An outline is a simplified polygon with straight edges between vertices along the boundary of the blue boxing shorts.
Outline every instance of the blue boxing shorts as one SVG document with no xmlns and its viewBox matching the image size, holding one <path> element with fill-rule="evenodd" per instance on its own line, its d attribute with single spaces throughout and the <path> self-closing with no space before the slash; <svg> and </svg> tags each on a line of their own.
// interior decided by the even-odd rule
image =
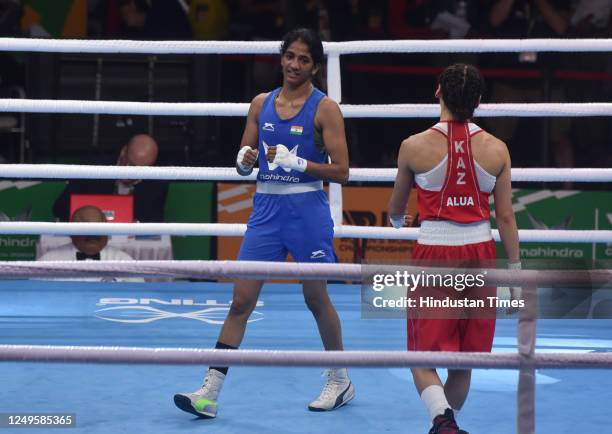
<svg viewBox="0 0 612 434">
<path fill-rule="evenodd" d="M 326 193 L 322 190 L 289 194 L 272 194 L 258 193 L 254 194 L 253 210 L 249 220 L 237 260 L 284 262 L 289 252 L 296 262 L 327 263 L 336 263 L 337 259 L 333 246 L 333 225 Z"/>
</svg>

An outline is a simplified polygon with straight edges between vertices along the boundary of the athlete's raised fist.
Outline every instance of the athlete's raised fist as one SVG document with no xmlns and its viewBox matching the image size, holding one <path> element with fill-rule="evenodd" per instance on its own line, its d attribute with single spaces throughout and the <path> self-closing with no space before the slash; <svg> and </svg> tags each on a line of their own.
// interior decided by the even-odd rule
<svg viewBox="0 0 612 434">
<path fill-rule="evenodd" d="M 249 146 L 243 146 L 239 151 L 237 156 L 236 163 L 239 170 L 242 174 L 246 174 L 250 173 L 257 160 L 258 156 L 258 149 L 253 149 Z"/>
<path fill-rule="evenodd" d="M 299 157 L 293 152 L 288 150 L 287 147 L 281 144 L 276 145 L 276 149 L 274 157 L 273 162 L 277 164 L 282 168 L 295 170 L 301 172 L 305 172 L 307 165 L 307 160 Z M 270 148 L 268 152 L 270 152 Z"/>
</svg>

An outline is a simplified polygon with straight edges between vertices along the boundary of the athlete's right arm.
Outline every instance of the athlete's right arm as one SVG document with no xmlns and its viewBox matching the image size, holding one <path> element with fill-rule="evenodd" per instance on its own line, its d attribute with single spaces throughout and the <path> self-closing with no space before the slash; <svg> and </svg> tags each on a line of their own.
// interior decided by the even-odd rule
<svg viewBox="0 0 612 434">
<path fill-rule="evenodd" d="M 416 144 L 417 139 L 412 136 L 402 142 L 398 156 L 398 170 L 395 181 L 394 187 L 391 198 L 388 205 L 388 215 L 393 226 L 397 228 L 404 226 L 406 219 L 406 208 L 414 180 L 414 174 L 409 163 L 410 157 L 413 153 L 412 149 Z"/>
<path fill-rule="evenodd" d="M 239 174 L 245 176 L 250 174 L 257 160 L 258 154 L 258 121 L 262 106 L 267 94 L 263 93 L 256 96 L 252 101 L 250 105 L 241 141 L 239 150 L 236 161 L 236 168 Z"/>
<path fill-rule="evenodd" d="M 508 268 L 521 270 L 518 230 L 512 204 L 511 171 L 511 162 L 508 150 L 504 143 L 496 139 L 497 141 L 498 152 L 504 162 L 503 167 L 497 177 L 494 192 L 495 215 L 500 236 L 505 251 L 508 258 Z M 522 299 L 522 290 L 519 286 L 509 288 L 512 301 Z M 517 312 L 519 308 L 513 307 L 508 307 L 505 312 L 510 315 Z"/>
<path fill-rule="evenodd" d="M 511 159 L 507 147 L 503 142 L 499 141 L 498 145 L 500 146 L 499 153 L 504 162 L 503 168 L 497 177 L 494 193 L 495 216 L 501 240 L 508 259 L 509 264 L 515 264 L 520 262 L 519 243 L 518 232 L 514 212 L 512 206 L 511 167 Z"/>
</svg>

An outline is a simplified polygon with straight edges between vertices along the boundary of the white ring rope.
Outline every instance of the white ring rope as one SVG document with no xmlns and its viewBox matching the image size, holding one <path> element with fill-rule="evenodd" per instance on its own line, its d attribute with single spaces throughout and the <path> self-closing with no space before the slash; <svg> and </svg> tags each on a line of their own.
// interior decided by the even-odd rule
<svg viewBox="0 0 612 434">
<path fill-rule="evenodd" d="M 360 264 L 318 264 L 288 263 L 253 261 L 226 261 L 178 260 L 162 261 L 148 260 L 150 261 L 47 261 L 40 262 L 32 261 L 8 261 L 0 262 L 0 275 L 4 277 L 66 277 L 101 276 L 108 277 L 131 276 L 160 276 L 187 277 L 207 279 L 226 278 L 288 279 L 357 281 L 361 280 L 362 268 Z"/>
<path fill-rule="evenodd" d="M 0 164 L 0 178 L 19 179 L 143 179 L 156 180 L 247 181 L 256 180 L 258 169 L 254 169 L 252 174 L 248 176 L 240 176 L 233 167 L 150 167 L 124 166 L 68 165 L 58 164 Z M 612 168 L 513 168 L 511 173 L 513 182 L 612 182 Z M 350 168 L 349 182 L 393 182 L 398 169 L 388 168 Z"/>
<path fill-rule="evenodd" d="M 543 242 L 576 243 L 610 243 L 612 239 L 612 230 L 551 230 L 529 229 L 520 229 L 518 232 L 520 242 Z M 418 237 L 418 228 L 407 228 L 397 229 L 390 227 L 342 225 L 334 228 L 334 237 L 339 238 L 393 239 L 400 240 L 416 240 Z M 498 230 L 494 229 L 492 233 L 494 241 L 500 241 Z"/>
<path fill-rule="evenodd" d="M 37 234 L 60 235 L 164 235 L 241 237 L 246 231 L 246 224 L 228 223 L 81 223 L 47 222 L 0 222 L 0 233 L 15 235 Z M 520 242 L 594 243 L 612 243 L 612 230 L 554 230 L 527 229 L 518 231 Z M 334 238 L 343 238 L 417 240 L 419 232 L 419 228 L 408 228 L 396 229 L 391 227 L 343 225 L 334 227 Z M 492 229 L 493 240 L 500 241 L 499 232 Z"/>
<path fill-rule="evenodd" d="M 258 169 L 254 169 L 252 174 L 248 176 L 240 176 L 234 167 L 159 167 L 125 166 L 66 165 L 62 164 L 0 164 L 0 178 L 7 178 L 16 179 L 20 178 L 29 179 L 138 179 L 183 181 L 188 180 L 231 181 L 251 181 L 256 179 Z M 612 179 L 612 168 L 609 173 Z"/>
<path fill-rule="evenodd" d="M 471 40 L 391 40 L 369 41 L 353 41 L 326 43 L 325 47 L 328 54 L 339 54 L 396 53 L 482 53 L 505 52 L 522 52 L 526 51 L 547 52 L 603 52 L 612 51 L 612 39 L 473 39 Z"/>
<path fill-rule="evenodd" d="M 518 369 L 526 367 L 557 369 L 593 369 L 612 368 L 612 353 L 589 353 L 585 354 L 561 353 L 536 354 L 527 361 L 518 354 L 493 353 L 472 353 L 381 351 L 290 351 L 268 350 L 224 350 L 185 348 L 156 348 L 134 347 L 76 346 L 0 345 L 0 361 L 39 362 L 163 364 L 183 364 L 237 366 L 343 367 L 445 367 L 459 369 L 486 368 L 507 369 Z"/>
<path fill-rule="evenodd" d="M 226 116 L 243 117 L 247 115 L 249 103 L 177 103 L 155 102 L 109 101 L 74 100 L 19 99 L 0 99 L 0 112 L 56 113 L 93 114 L 123 114 L 142 115 L 181 116 Z"/>
<path fill-rule="evenodd" d="M 230 223 L 110 223 L 90 223 L 36 222 L 0 222 L 0 233 L 13 235 L 20 234 L 77 235 L 132 235 L 139 236 L 152 235 L 193 236 L 222 236 L 239 237 L 243 236 L 246 230 L 246 224 Z"/>
<path fill-rule="evenodd" d="M 482 39 L 480 40 L 390 40 L 368 41 L 324 42 L 325 53 L 329 55 L 372 53 L 460 53 L 464 52 L 477 53 L 539 51 L 562 52 L 603 52 L 612 51 L 612 39 Z M 145 41 L 123 40 L 94 40 L 15 38 L 0 38 L 0 51 L 54 52 L 75 53 L 125 53 L 158 54 L 278 54 L 281 41 Z"/>
<path fill-rule="evenodd" d="M 249 103 L 178 103 L 156 102 L 66 100 L 30 99 L 0 99 L 0 112 L 55 113 L 90 114 L 116 114 L 175 116 L 226 116 L 243 117 L 247 115 Z M 482 104 L 475 112 L 475 116 L 488 117 L 574 117 L 597 116 L 612 116 L 612 103 L 593 103 L 506 103 Z M 403 104 L 357 105 L 339 104 L 345 118 L 435 118 L 440 116 L 439 104 Z"/>
<path fill-rule="evenodd" d="M 267 280 L 274 279 L 349 281 L 360 282 L 369 274 L 393 274 L 406 272 L 410 274 L 445 274 L 466 273 L 470 269 L 456 268 L 440 268 L 409 265 L 314 263 L 273 262 L 259 261 L 235 261 L 173 260 L 167 261 L 150 260 L 140 261 L 0 261 L 0 278 L 22 278 L 114 276 L 169 276 L 208 279 L 224 278 L 255 279 Z M 486 285 L 522 286 L 555 284 L 560 285 L 587 285 L 591 288 L 596 287 L 608 287 L 612 285 L 612 270 L 599 269 L 595 270 L 524 270 L 490 269 L 474 269 L 485 276 Z"/>
<path fill-rule="evenodd" d="M 511 177 L 513 182 L 563 182 L 567 181 L 578 182 L 612 182 L 612 168 L 511 168 Z M 349 182 L 394 182 L 397 173 L 397 169 L 367 168 L 360 168 L 358 169 L 350 169 Z"/>
</svg>

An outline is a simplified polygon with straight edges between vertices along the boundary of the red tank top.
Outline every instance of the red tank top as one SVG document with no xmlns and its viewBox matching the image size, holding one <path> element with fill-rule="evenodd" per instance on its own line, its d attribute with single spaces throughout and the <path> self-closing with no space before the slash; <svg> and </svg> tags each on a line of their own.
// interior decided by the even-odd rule
<svg viewBox="0 0 612 434">
<path fill-rule="evenodd" d="M 447 220 L 459 223 L 470 223 L 490 219 L 489 201 L 490 193 L 482 192 L 479 187 L 471 147 L 471 139 L 468 122 L 461 122 L 449 121 L 448 126 L 448 133 L 447 137 L 448 149 L 447 153 L 448 157 L 445 180 L 440 191 L 433 191 L 424 189 L 417 185 L 418 197 L 418 206 L 420 221 L 427 220 Z"/>
</svg>

